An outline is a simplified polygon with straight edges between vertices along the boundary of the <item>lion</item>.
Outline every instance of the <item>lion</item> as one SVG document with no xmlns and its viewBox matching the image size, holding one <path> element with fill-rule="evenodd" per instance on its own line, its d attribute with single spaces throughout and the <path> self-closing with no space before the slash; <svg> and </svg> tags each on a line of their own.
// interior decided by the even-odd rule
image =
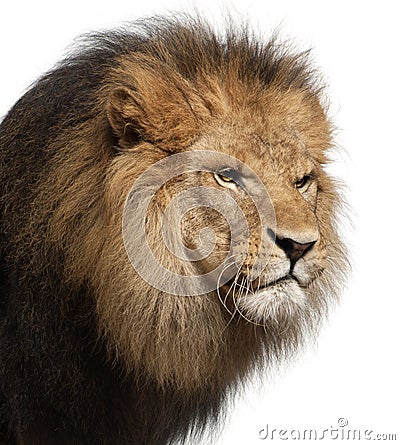
<svg viewBox="0 0 400 445">
<path fill-rule="evenodd" d="M 19 100 L 2 121 L 0 129 L 1 190 L 0 205 L 0 444 L 166 444 L 200 436 L 207 427 L 220 425 L 229 400 L 256 373 L 261 373 L 292 356 L 307 339 L 314 337 L 333 302 L 337 301 L 346 271 L 346 250 L 338 231 L 338 217 L 342 201 L 336 181 L 326 171 L 335 130 L 328 114 L 322 81 L 309 60 L 308 53 L 297 53 L 274 37 L 265 42 L 244 26 L 230 26 L 220 35 L 202 18 L 150 18 L 123 29 L 90 35 L 73 52 L 39 80 Z"/>
</svg>

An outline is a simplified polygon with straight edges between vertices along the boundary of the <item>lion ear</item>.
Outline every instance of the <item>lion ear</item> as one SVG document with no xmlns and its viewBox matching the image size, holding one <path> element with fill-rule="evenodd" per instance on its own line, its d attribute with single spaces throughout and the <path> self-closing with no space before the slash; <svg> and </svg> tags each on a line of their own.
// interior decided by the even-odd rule
<svg viewBox="0 0 400 445">
<path fill-rule="evenodd" d="M 125 86 L 115 88 L 108 97 L 107 110 L 107 117 L 115 135 L 119 138 L 129 139 L 134 135 L 143 140 L 160 145 L 169 146 L 177 148 L 181 145 L 188 144 L 200 132 L 203 121 L 210 115 L 210 110 L 191 84 L 179 75 L 162 67 L 147 66 L 142 68 L 136 66 L 129 83 L 129 87 Z"/>
<path fill-rule="evenodd" d="M 139 118 L 138 107 L 134 97 L 128 89 L 123 87 L 115 89 L 109 96 L 107 106 L 106 108 L 107 116 L 109 122 L 115 135 L 119 138 L 132 139 L 130 137 L 133 133 L 137 134 L 138 132 L 137 126 L 135 123 Z"/>
</svg>

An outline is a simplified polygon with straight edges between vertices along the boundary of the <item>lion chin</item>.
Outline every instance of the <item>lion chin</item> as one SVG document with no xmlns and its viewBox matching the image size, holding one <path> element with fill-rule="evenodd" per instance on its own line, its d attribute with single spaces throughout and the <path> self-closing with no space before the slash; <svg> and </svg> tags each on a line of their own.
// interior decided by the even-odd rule
<svg viewBox="0 0 400 445">
<path fill-rule="evenodd" d="M 239 298 L 237 302 L 238 309 L 241 311 L 243 317 L 258 324 L 266 325 L 272 321 L 278 323 L 282 320 L 287 320 L 297 316 L 299 312 L 303 311 L 307 303 L 307 298 L 305 293 L 296 280 L 289 276 L 285 276 L 274 283 L 250 293 L 244 298 Z"/>
</svg>

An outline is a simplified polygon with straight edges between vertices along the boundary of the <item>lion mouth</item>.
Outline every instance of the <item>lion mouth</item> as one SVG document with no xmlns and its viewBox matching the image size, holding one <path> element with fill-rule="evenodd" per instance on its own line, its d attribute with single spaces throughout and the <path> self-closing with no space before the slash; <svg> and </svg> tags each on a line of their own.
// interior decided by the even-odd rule
<svg viewBox="0 0 400 445">
<path fill-rule="evenodd" d="M 300 285 L 296 277 L 289 273 L 279 278 L 273 280 L 261 286 L 256 286 L 255 291 L 256 292 L 270 287 L 290 280 L 294 280 L 295 281 Z M 254 286 L 254 282 L 252 282 L 252 286 Z"/>
<path fill-rule="evenodd" d="M 301 285 L 296 277 L 289 273 L 276 278 L 269 281 L 264 281 L 258 278 L 254 280 L 249 280 L 247 275 L 241 274 L 227 281 L 222 287 L 227 290 L 231 290 L 237 288 L 246 289 L 249 293 L 254 294 L 260 291 L 267 289 L 284 282 L 289 281 L 294 281 Z"/>
<path fill-rule="evenodd" d="M 249 281 L 246 276 L 239 276 L 239 279 L 237 279 L 237 282 L 242 282 L 247 281 L 247 286 L 251 292 L 255 294 L 260 291 L 264 290 L 283 283 L 292 281 L 296 283 L 301 287 L 302 287 L 300 282 L 295 276 L 290 273 L 281 276 L 270 280 L 271 281 L 264 281 L 261 279 L 256 279 L 252 281 Z M 235 280 L 231 280 L 232 283 Z"/>
</svg>

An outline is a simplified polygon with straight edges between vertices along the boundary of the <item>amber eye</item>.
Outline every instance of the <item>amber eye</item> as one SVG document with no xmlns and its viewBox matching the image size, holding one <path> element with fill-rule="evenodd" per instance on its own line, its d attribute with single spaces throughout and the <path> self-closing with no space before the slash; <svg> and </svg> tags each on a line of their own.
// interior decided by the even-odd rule
<svg viewBox="0 0 400 445">
<path fill-rule="evenodd" d="M 295 182 L 295 185 L 296 189 L 302 190 L 306 189 L 309 185 L 312 179 L 312 176 L 310 175 L 305 175 L 300 179 Z"/>
<path fill-rule="evenodd" d="M 217 177 L 224 182 L 232 182 L 233 180 L 233 179 L 226 176 L 220 174 L 216 174 Z"/>
<path fill-rule="evenodd" d="M 237 185 L 235 181 L 232 177 L 226 175 L 224 171 L 222 171 L 218 173 L 214 173 L 214 177 L 216 181 L 220 186 L 228 188 L 235 189 L 237 188 Z M 231 171 L 230 169 L 226 169 L 227 174 Z"/>
</svg>

